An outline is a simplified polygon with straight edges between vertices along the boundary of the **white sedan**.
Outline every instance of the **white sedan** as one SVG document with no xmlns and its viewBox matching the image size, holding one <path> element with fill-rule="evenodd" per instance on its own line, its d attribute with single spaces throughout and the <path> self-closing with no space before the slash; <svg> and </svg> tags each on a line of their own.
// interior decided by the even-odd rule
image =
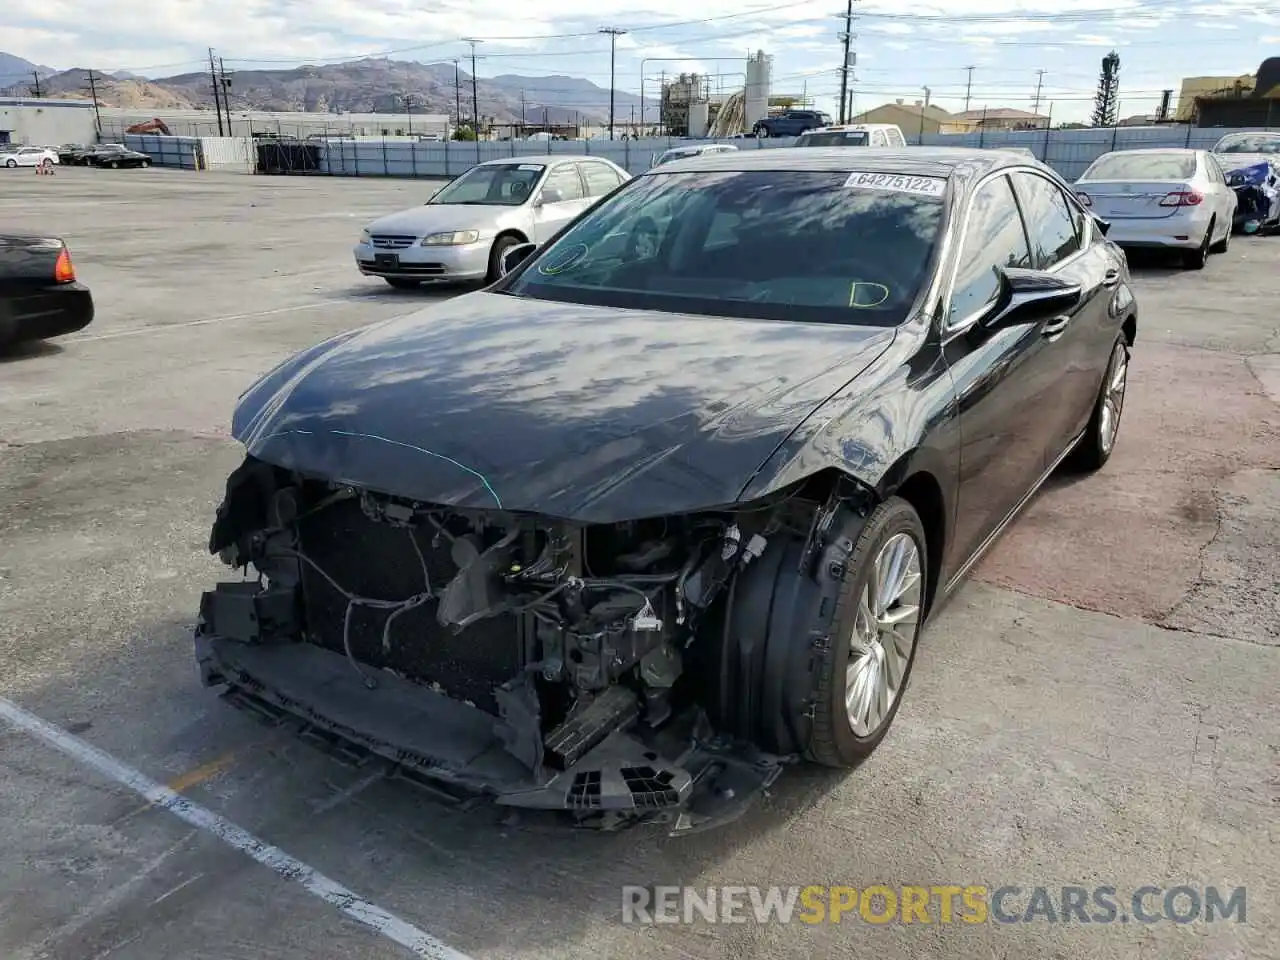
<svg viewBox="0 0 1280 960">
<path fill-rule="evenodd" d="M 364 275 L 380 277 L 395 288 L 413 288 L 424 282 L 494 281 L 505 273 L 505 252 L 526 243 L 543 244 L 574 218 L 631 177 L 623 168 L 602 157 L 542 155 L 491 160 L 477 165 L 436 193 L 427 203 L 380 218 L 366 227 L 353 251 L 358 270 Z"/>
<path fill-rule="evenodd" d="M 0 166 L 11 168 L 22 167 L 35 167 L 47 162 L 55 164 L 59 163 L 57 152 L 48 148 L 36 147 L 4 146 L 0 148 Z"/>
<path fill-rule="evenodd" d="M 1237 199 L 1216 159 L 1209 151 L 1177 148 L 1161 148 L 1110 152 L 1096 159 L 1075 184 L 1077 195 L 1094 214 L 1111 224 L 1107 238 L 1123 247 L 1150 247 L 1181 251 L 1185 267 L 1202 270 L 1210 253 L 1226 252 L 1230 242 Z"/>
</svg>

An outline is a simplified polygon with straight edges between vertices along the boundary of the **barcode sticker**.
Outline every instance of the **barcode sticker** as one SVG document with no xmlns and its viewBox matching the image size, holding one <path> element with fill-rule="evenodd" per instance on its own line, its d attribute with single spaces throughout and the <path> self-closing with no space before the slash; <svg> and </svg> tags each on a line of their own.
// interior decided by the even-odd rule
<svg viewBox="0 0 1280 960">
<path fill-rule="evenodd" d="M 944 178 L 929 176 L 917 176 L 864 172 L 855 172 L 850 174 L 844 185 L 845 187 L 881 190 L 904 193 L 920 196 L 939 197 L 944 195 L 947 182 Z"/>
</svg>

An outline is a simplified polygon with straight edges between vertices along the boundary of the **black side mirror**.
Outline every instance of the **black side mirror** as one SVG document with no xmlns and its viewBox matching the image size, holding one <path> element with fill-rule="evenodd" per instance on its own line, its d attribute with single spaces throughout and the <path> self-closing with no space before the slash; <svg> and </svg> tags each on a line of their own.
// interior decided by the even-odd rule
<svg viewBox="0 0 1280 960">
<path fill-rule="evenodd" d="M 1096 215 L 1093 216 L 1094 221 L 1103 237 L 1106 237 L 1111 227 L 1111 222 Z"/>
<path fill-rule="evenodd" d="M 533 243 L 522 243 L 507 249 L 501 257 L 501 275 L 505 276 L 516 269 L 521 264 L 537 249 L 537 245 Z"/>
<path fill-rule="evenodd" d="M 984 329 L 993 330 L 1037 322 L 1057 312 L 1070 309 L 1078 304 L 1082 295 L 1082 285 L 1051 273 L 1021 268 L 1008 267 L 998 269 L 1000 277 L 1000 290 L 992 309 L 980 324 Z"/>
</svg>

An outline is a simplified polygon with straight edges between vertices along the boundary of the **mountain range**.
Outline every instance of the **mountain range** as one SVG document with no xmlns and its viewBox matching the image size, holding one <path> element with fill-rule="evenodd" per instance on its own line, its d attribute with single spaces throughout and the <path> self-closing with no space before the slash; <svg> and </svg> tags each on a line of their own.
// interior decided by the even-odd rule
<svg viewBox="0 0 1280 960">
<path fill-rule="evenodd" d="M 238 70 L 231 74 L 231 110 L 298 111 L 330 113 L 418 113 L 454 115 L 459 100 L 463 117 L 471 114 L 472 77 L 451 63 L 428 63 L 372 58 L 342 63 L 267 70 Z M 567 76 L 530 77 L 510 74 L 488 78 L 476 77 L 476 97 L 481 117 L 492 117 L 498 123 L 525 120 L 532 123 L 602 122 L 609 117 L 609 90 L 582 78 Z M 149 79 L 122 72 L 113 74 L 96 71 L 100 104 L 143 110 L 213 108 L 210 75 L 204 72 Z M 0 92 L 26 95 L 34 73 L 40 74 L 42 95 L 66 98 L 87 98 L 88 68 L 55 71 L 0 52 Z M 639 106 L 639 96 L 615 90 L 615 118 L 624 123 Z"/>
</svg>

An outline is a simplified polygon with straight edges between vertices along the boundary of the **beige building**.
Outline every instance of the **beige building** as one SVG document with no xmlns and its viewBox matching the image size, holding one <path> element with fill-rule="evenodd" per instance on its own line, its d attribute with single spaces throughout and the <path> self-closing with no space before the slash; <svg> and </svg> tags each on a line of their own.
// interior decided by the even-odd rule
<svg viewBox="0 0 1280 960">
<path fill-rule="evenodd" d="M 972 131 L 987 130 L 1008 131 L 1046 129 L 1050 124 L 1050 117 L 1017 109 L 993 107 L 962 112 L 954 115 L 953 120 L 957 123 L 964 125 L 964 129 Z"/>
<path fill-rule="evenodd" d="M 909 139 L 921 133 L 928 134 L 963 132 L 965 127 L 956 127 L 953 115 L 944 109 L 932 104 L 926 105 L 921 100 L 910 104 L 899 98 L 895 103 L 885 104 L 852 117 L 852 123 L 880 123 L 897 125 Z"/>
<path fill-rule="evenodd" d="M 1196 97 L 1229 96 L 1247 94 L 1252 91 L 1256 81 L 1255 74 L 1246 74 L 1238 76 L 1205 76 L 1184 78 L 1181 83 L 1175 117 L 1177 121 L 1189 122 L 1195 117 Z"/>
</svg>

